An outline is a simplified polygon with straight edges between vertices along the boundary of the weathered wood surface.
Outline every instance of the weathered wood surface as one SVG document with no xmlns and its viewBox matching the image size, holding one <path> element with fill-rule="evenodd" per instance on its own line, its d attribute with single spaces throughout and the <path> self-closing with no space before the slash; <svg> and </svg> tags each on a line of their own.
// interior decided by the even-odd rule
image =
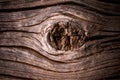
<svg viewBox="0 0 120 80">
<path fill-rule="evenodd" d="M 0 80 L 120 80 L 120 4 L 120 0 L 108 0 L 110 1 L 104 0 L 0 0 Z"/>
</svg>

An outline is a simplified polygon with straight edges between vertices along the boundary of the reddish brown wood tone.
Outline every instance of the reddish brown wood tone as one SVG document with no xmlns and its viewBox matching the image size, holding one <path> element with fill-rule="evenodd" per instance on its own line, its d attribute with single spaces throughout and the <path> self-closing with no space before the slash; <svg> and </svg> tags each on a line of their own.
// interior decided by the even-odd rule
<svg viewBox="0 0 120 80">
<path fill-rule="evenodd" d="M 120 80 L 120 0 L 0 0 L 0 80 Z"/>
</svg>

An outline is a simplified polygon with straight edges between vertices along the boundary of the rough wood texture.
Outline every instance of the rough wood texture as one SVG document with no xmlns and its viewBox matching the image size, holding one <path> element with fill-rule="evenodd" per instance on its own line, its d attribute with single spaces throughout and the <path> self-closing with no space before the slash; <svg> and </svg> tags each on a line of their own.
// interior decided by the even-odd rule
<svg viewBox="0 0 120 80">
<path fill-rule="evenodd" d="M 120 0 L 0 0 L 0 80 L 120 80 L 120 4 Z"/>
<path fill-rule="evenodd" d="M 72 21 L 68 21 L 70 22 L 60 22 L 55 24 L 50 32 L 49 31 L 48 37 L 48 41 L 52 47 L 56 49 L 57 50 L 67 51 L 70 50 L 72 51 L 76 49 L 81 47 L 85 41 L 85 31 L 80 28 L 80 24 L 78 24 Z"/>
</svg>

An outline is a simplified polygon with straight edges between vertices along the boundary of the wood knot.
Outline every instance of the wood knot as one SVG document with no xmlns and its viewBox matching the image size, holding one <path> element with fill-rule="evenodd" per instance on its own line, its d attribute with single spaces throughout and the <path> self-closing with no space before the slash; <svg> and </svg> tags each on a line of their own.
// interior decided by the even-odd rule
<svg viewBox="0 0 120 80">
<path fill-rule="evenodd" d="M 57 50 L 67 51 L 70 50 L 75 50 L 79 48 L 84 44 L 85 40 L 85 32 L 81 27 L 81 25 L 75 22 L 71 21 L 67 22 L 59 22 L 55 24 L 54 24 L 53 28 L 49 31 L 48 36 L 48 41 L 51 46 L 52 47 L 56 49 Z"/>
</svg>

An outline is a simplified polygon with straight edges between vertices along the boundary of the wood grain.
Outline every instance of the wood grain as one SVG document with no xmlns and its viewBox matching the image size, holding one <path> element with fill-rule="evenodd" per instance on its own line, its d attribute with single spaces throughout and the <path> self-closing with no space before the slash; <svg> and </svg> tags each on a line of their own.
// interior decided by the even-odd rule
<svg viewBox="0 0 120 80">
<path fill-rule="evenodd" d="M 91 1 L 85 0 L 1 0 L 0 3 L 0 80 L 119 80 L 120 78 L 120 12 L 119 3 L 117 4 L 111 0 L 108 4 L 107 1 L 99 0 L 89 0 Z"/>
</svg>

